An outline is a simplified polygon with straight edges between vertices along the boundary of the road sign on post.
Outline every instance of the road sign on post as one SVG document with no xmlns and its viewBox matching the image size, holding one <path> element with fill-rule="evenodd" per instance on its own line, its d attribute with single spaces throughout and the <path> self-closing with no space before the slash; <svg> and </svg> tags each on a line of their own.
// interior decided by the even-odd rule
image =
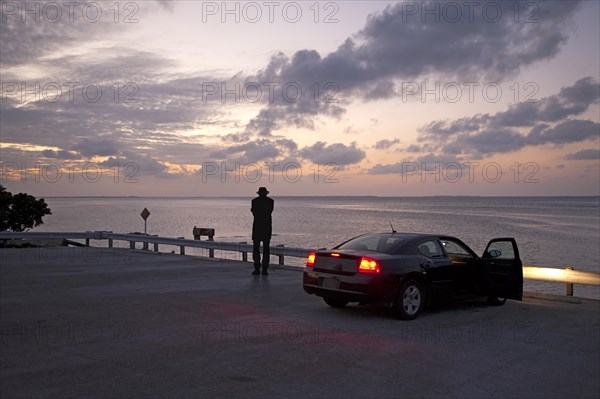
<svg viewBox="0 0 600 399">
<path fill-rule="evenodd" d="M 144 208 L 140 215 L 144 220 L 144 234 L 147 234 L 147 219 L 150 215 L 150 213 L 147 208 Z"/>
</svg>

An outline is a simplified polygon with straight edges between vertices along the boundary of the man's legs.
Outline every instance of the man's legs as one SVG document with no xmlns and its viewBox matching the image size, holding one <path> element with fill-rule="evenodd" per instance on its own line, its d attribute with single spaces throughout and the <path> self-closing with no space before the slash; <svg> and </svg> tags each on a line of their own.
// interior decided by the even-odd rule
<svg viewBox="0 0 600 399">
<path fill-rule="evenodd" d="M 254 270 L 253 274 L 259 274 L 260 272 L 261 263 L 260 254 L 260 240 L 253 240 L 253 259 L 255 271 Z"/>
<path fill-rule="evenodd" d="M 267 239 L 263 241 L 263 249 L 262 268 L 263 274 L 267 274 L 267 270 L 269 266 L 270 258 L 270 241 L 271 240 Z"/>
</svg>

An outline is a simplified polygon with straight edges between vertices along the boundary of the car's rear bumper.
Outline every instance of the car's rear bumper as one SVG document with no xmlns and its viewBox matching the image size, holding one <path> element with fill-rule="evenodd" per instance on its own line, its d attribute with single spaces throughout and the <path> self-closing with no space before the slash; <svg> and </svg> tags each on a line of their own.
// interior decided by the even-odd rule
<svg viewBox="0 0 600 399">
<path fill-rule="evenodd" d="M 384 283 L 384 278 L 380 276 L 367 275 L 341 276 L 325 273 L 320 273 L 309 270 L 305 270 L 303 276 L 303 288 L 305 292 L 319 296 L 353 302 L 392 302 L 394 295 Z M 329 286 L 325 281 L 329 281 L 336 280 L 334 287 Z"/>
</svg>

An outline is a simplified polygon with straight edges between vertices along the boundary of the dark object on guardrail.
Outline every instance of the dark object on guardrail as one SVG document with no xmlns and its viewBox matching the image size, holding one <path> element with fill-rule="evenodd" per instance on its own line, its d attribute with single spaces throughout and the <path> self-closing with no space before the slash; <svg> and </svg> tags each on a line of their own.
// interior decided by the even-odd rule
<svg viewBox="0 0 600 399">
<path fill-rule="evenodd" d="M 207 236 L 208 237 L 208 241 L 214 241 L 215 229 L 213 228 L 199 228 L 195 226 L 194 225 L 193 231 L 193 235 L 195 240 L 200 240 L 202 235 L 203 236 Z"/>
<path fill-rule="evenodd" d="M 206 236 L 208 237 L 208 241 L 214 241 L 215 229 L 213 228 L 199 228 L 195 226 L 194 225 L 193 232 L 194 240 L 201 240 L 201 236 Z M 209 249 L 209 257 L 212 258 L 214 257 L 214 249 Z"/>
</svg>

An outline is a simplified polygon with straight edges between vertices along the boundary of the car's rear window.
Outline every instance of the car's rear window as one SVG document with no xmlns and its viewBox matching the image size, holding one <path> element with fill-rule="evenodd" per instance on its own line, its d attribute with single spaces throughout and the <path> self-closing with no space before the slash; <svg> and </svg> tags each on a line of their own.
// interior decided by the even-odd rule
<svg viewBox="0 0 600 399">
<path fill-rule="evenodd" d="M 389 234 L 376 234 L 357 237 L 337 247 L 339 249 L 366 250 L 391 254 L 399 252 L 398 251 L 410 237 L 404 235 L 391 233 Z"/>
</svg>

